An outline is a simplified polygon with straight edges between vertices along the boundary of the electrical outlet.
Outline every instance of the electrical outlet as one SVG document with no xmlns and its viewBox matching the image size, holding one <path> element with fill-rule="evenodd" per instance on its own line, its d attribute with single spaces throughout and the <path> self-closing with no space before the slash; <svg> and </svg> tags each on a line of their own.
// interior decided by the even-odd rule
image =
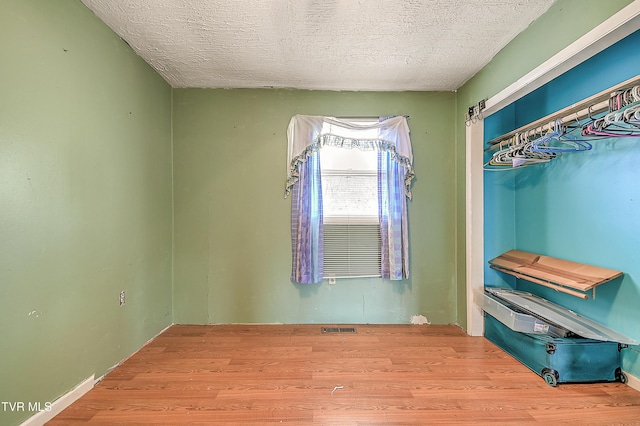
<svg viewBox="0 0 640 426">
<path fill-rule="evenodd" d="M 125 304 L 125 292 L 124 290 L 120 292 L 119 299 L 119 306 L 124 306 Z"/>
<path fill-rule="evenodd" d="M 336 277 L 329 277 L 328 279 L 328 283 L 329 285 L 333 285 L 336 284 Z"/>
</svg>

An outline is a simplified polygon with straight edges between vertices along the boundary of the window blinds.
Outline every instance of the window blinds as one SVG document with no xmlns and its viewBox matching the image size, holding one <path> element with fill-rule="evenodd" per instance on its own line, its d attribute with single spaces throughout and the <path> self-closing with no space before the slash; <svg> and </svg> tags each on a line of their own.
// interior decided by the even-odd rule
<svg viewBox="0 0 640 426">
<path fill-rule="evenodd" d="M 380 224 L 366 224 L 356 223 L 354 224 L 324 224 L 324 276 L 340 278 L 349 277 L 381 277 L 381 247 Z"/>
</svg>

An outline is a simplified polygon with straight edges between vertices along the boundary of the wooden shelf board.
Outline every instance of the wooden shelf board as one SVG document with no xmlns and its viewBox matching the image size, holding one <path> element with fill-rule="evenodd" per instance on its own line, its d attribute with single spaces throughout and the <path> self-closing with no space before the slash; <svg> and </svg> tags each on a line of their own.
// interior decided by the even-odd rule
<svg viewBox="0 0 640 426">
<path fill-rule="evenodd" d="M 535 280 L 542 281 L 566 287 L 584 292 L 588 291 L 599 285 L 621 276 L 622 272 L 590 265 L 564 260 L 542 255 L 512 249 L 489 261 L 490 265 L 503 272 L 525 279 L 523 276 L 531 277 Z"/>
</svg>

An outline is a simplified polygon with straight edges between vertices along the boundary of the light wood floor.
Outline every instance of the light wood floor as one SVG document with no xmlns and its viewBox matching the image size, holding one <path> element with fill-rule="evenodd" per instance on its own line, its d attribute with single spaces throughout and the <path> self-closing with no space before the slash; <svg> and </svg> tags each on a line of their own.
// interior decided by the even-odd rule
<svg viewBox="0 0 640 426">
<path fill-rule="evenodd" d="M 621 383 L 581 384 L 562 384 L 555 388 L 483 338 L 467 336 L 460 328 L 449 326 L 388 326 L 358 325 L 356 334 L 321 334 L 321 325 L 271 326 L 226 325 L 222 326 L 173 326 L 109 374 L 89 392 L 48 424 L 65 425 L 80 423 L 115 425 L 147 424 L 272 425 L 347 425 L 512 424 L 640 424 L 640 393 Z"/>
</svg>

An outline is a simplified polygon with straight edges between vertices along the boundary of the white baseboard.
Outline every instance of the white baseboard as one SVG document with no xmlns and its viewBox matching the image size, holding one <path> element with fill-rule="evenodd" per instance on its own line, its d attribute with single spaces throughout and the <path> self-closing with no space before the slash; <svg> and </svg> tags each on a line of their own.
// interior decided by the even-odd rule
<svg viewBox="0 0 640 426">
<path fill-rule="evenodd" d="M 623 371 L 627 378 L 627 385 L 636 390 L 640 392 L 640 378 L 637 377 L 629 373 L 630 372 Z"/>
<path fill-rule="evenodd" d="M 66 408 L 93 388 L 95 383 L 94 375 L 91 375 L 73 389 L 59 398 L 52 402 L 49 411 L 41 411 L 31 417 L 21 424 L 21 426 L 41 426 L 52 419 Z"/>
<path fill-rule="evenodd" d="M 19 426 L 41 426 L 52 419 L 66 408 L 93 388 L 95 384 L 102 380 L 106 374 L 112 371 L 160 335 L 174 324 L 170 324 L 145 343 L 142 347 L 126 358 L 116 364 L 105 373 L 97 379 L 95 379 L 95 374 L 93 374 L 75 387 L 75 388 L 63 395 L 51 403 L 50 410 L 41 411 L 31 417 Z"/>
</svg>

